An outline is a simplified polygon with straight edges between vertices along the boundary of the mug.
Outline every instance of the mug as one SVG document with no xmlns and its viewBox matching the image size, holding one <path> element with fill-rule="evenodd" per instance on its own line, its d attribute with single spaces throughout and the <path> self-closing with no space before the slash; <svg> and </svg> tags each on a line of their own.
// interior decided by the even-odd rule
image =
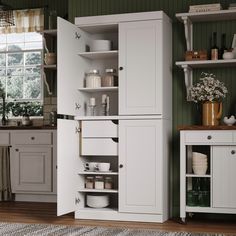
<svg viewBox="0 0 236 236">
<path fill-rule="evenodd" d="M 89 171 L 95 171 L 97 168 L 97 164 L 99 163 L 93 162 L 86 162 L 84 165 L 85 169 Z"/>
<path fill-rule="evenodd" d="M 103 172 L 108 172 L 110 169 L 110 163 L 97 163 L 97 170 Z"/>
</svg>

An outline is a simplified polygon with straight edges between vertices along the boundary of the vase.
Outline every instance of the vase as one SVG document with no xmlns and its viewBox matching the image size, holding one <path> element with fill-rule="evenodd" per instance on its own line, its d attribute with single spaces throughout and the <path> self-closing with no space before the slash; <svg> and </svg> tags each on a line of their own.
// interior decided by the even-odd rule
<svg viewBox="0 0 236 236">
<path fill-rule="evenodd" d="M 222 116 L 222 103 L 216 102 L 211 102 L 207 101 L 209 102 L 204 102 L 202 105 L 202 125 L 207 126 L 215 126 L 219 125 L 220 120 Z"/>
</svg>

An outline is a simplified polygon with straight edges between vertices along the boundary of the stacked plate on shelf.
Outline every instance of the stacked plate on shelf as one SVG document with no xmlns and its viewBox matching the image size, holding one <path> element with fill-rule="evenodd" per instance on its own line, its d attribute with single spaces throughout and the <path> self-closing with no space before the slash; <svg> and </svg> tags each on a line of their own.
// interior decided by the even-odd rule
<svg viewBox="0 0 236 236">
<path fill-rule="evenodd" d="M 206 155 L 202 153 L 197 152 L 193 152 L 192 161 L 192 166 L 194 174 L 199 175 L 205 175 L 207 171 L 208 166 L 207 155 Z"/>
</svg>

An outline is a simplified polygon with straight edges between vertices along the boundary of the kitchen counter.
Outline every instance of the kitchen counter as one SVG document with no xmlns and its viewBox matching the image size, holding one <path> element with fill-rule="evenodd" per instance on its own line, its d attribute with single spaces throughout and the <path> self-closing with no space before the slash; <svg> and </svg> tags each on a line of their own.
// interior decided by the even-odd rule
<svg viewBox="0 0 236 236">
<path fill-rule="evenodd" d="M 0 126 L 0 130 L 40 130 L 44 129 L 51 130 L 56 130 L 57 128 L 57 126 L 51 126 L 47 125 L 39 126 L 21 126 L 7 125 L 5 126 Z"/>
</svg>

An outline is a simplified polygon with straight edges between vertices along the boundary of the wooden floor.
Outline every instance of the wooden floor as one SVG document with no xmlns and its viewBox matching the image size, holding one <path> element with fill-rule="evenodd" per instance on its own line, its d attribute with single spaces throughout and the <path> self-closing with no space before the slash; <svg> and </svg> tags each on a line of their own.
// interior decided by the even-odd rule
<svg viewBox="0 0 236 236">
<path fill-rule="evenodd" d="M 151 229 L 169 231 L 193 232 L 220 233 L 236 235 L 236 221 L 208 220 L 188 219 L 186 224 L 182 224 L 177 220 L 170 220 L 162 224 L 156 223 L 125 222 L 113 221 L 84 220 L 75 220 L 72 213 L 64 216 L 58 217 L 56 215 L 56 204 L 52 203 L 34 203 L 12 202 L 0 202 L 0 221 L 3 222 L 33 223 L 60 224 L 66 225 L 81 226 L 93 226 L 116 227 L 122 227 L 146 229 Z"/>
</svg>

